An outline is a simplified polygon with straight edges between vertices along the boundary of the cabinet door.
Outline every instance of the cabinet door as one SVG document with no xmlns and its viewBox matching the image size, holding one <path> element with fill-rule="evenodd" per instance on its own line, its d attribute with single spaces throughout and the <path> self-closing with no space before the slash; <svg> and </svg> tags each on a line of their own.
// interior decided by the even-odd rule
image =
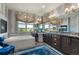
<svg viewBox="0 0 79 59">
<path fill-rule="evenodd" d="M 51 35 L 46 34 L 42 36 L 44 37 L 43 38 L 44 42 L 50 45 L 51 45 Z"/>
<path fill-rule="evenodd" d="M 46 37 L 44 33 L 43 35 L 43 41 L 45 42 L 46 41 Z"/>
<path fill-rule="evenodd" d="M 60 47 L 60 38 L 57 36 L 58 37 L 54 38 L 54 44 L 57 49 L 61 48 Z"/>
<path fill-rule="evenodd" d="M 70 54 L 70 38 L 68 37 L 62 36 L 61 46 L 62 44 L 61 48 L 62 52 L 64 52 L 66 54 Z"/>
<path fill-rule="evenodd" d="M 48 40 L 47 39 L 47 35 L 45 34 L 43 34 L 43 40 L 46 44 Z"/>
<path fill-rule="evenodd" d="M 55 34 L 52 38 L 52 42 L 51 40 L 52 44 L 51 42 L 52 47 L 54 47 L 58 49 L 60 49 L 60 36 L 56 35 Z"/>
<path fill-rule="evenodd" d="M 52 36 L 50 33 L 47 38 L 48 40 L 48 44 L 51 45 L 52 41 L 51 35 Z"/>
<path fill-rule="evenodd" d="M 79 39 L 74 39 L 76 38 L 73 39 L 72 37 L 71 46 L 71 53 L 72 55 L 76 55 L 79 54 Z"/>
</svg>

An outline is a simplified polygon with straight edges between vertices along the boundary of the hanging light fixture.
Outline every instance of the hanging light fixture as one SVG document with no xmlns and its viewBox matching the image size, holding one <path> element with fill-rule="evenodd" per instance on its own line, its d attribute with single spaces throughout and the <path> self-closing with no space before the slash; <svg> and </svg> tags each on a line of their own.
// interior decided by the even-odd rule
<svg viewBox="0 0 79 59">
<path fill-rule="evenodd" d="M 54 14 L 50 14 L 48 18 L 51 18 L 49 19 L 54 18 L 55 18 L 59 15 L 55 13 Z"/>
<path fill-rule="evenodd" d="M 65 13 L 68 13 L 69 11 L 69 9 L 67 7 L 65 10 Z"/>
<path fill-rule="evenodd" d="M 50 14 L 48 18 L 50 18 L 54 17 L 53 13 L 51 16 Z"/>
<path fill-rule="evenodd" d="M 42 20 L 40 16 L 37 16 L 35 17 L 36 19 L 35 23 L 38 24 L 40 24 Z"/>
</svg>

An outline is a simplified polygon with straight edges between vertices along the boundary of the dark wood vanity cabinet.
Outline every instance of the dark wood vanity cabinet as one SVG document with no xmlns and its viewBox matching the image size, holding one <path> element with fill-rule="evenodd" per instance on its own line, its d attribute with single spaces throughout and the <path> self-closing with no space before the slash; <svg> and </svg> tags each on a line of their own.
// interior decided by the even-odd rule
<svg viewBox="0 0 79 59">
<path fill-rule="evenodd" d="M 71 41 L 70 37 L 65 36 L 61 36 L 61 51 L 65 53 L 66 54 L 70 54 L 71 50 Z"/>
<path fill-rule="evenodd" d="M 56 47 L 54 48 L 60 49 L 60 36 L 58 35 L 52 35 L 52 43 L 51 43 L 53 47 Z"/>
<path fill-rule="evenodd" d="M 61 51 L 65 53 L 65 54 L 72 55 L 79 55 L 79 38 L 66 36 L 61 36 Z"/>
<path fill-rule="evenodd" d="M 74 55 L 79 55 L 79 38 L 72 38 L 71 41 L 71 53 L 69 54 Z"/>
<path fill-rule="evenodd" d="M 43 41 L 50 45 L 51 45 L 52 41 L 51 38 L 52 40 L 51 35 L 52 34 L 43 34 Z"/>
<path fill-rule="evenodd" d="M 60 50 L 60 44 L 61 38 L 60 40 L 60 35 L 50 34 L 44 34 L 43 37 L 43 41 L 53 47 L 59 50 Z"/>
<path fill-rule="evenodd" d="M 44 42 L 45 42 L 51 46 L 64 53 L 64 54 L 71 55 L 79 55 L 79 38 L 73 37 L 62 35 L 53 34 L 51 35 L 52 34 L 48 35 L 50 34 L 47 34 L 43 35 L 43 38 Z"/>
</svg>

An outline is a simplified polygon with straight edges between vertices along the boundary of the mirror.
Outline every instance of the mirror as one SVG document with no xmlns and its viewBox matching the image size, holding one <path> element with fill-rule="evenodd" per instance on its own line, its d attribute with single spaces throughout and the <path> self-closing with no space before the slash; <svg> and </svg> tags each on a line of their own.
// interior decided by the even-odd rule
<svg viewBox="0 0 79 59">
<path fill-rule="evenodd" d="M 0 19 L 0 33 L 6 33 L 7 31 L 7 21 L 6 21 L 2 19 Z"/>
</svg>

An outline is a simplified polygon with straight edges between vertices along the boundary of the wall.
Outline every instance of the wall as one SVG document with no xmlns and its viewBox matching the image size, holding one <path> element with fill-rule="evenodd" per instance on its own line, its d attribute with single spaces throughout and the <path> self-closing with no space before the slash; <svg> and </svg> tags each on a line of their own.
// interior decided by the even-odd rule
<svg viewBox="0 0 79 59">
<path fill-rule="evenodd" d="M 70 20 L 70 32 L 78 32 L 78 15 L 76 14 L 77 15 L 73 14 L 75 15 L 71 15 Z"/>
<path fill-rule="evenodd" d="M 72 16 L 72 14 L 70 15 L 64 15 L 65 13 L 65 9 L 66 7 L 70 8 L 71 5 L 75 5 L 76 7 L 76 4 L 72 4 L 66 3 L 67 4 L 63 4 L 59 6 L 59 7 L 55 9 L 56 13 L 58 14 L 61 19 L 62 17 L 63 23 L 61 24 L 66 25 L 68 25 L 68 30 L 71 32 L 79 32 L 79 18 L 76 14 L 75 16 L 75 12 Z M 11 10 L 9 10 L 8 14 L 9 12 L 8 16 L 9 14 L 8 18 L 8 22 L 9 24 L 8 23 L 9 31 L 8 29 L 9 34 L 16 34 L 16 22 L 15 15 L 15 11 Z M 70 17 L 70 22 L 68 21 L 68 17 Z"/>
<path fill-rule="evenodd" d="M 7 15 L 8 17 L 7 12 L 7 8 L 5 4 L 0 3 L 0 18 L 1 18 L 6 21 L 8 22 Z M 8 36 L 8 32 L 6 33 L 0 33 L 1 36 L 4 35 L 6 39 Z M 8 31 L 8 28 L 7 29 Z"/>
<path fill-rule="evenodd" d="M 16 11 L 14 10 L 9 9 L 8 12 L 8 36 L 12 36 L 21 35 L 28 35 L 30 33 L 26 32 L 28 33 L 19 33 L 17 32 L 16 23 L 16 16 L 15 15 Z"/>
<path fill-rule="evenodd" d="M 16 22 L 15 15 L 15 11 L 11 10 L 8 10 L 8 24 L 9 30 L 8 28 L 9 34 L 15 34 L 16 32 Z"/>
<path fill-rule="evenodd" d="M 0 13 L 0 18 L 1 18 L 6 21 L 7 21 L 7 18 L 1 14 Z M 8 32 L 6 33 L 0 33 L 1 36 L 4 35 L 6 39 L 7 37 Z"/>
<path fill-rule="evenodd" d="M 59 16 L 64 14 L 64 4 L 61 5 L 55 9 L 57 12 Z"/>
<path fill-rule="evenodd" d="M 77 6 L 77 4 L 76 3 L 72 4 L 67 3 L 65 4 L 62 6 L 62 5 L 57 8 L 58 14 L 59 14 L 59 18 L 62 18 L 63 22 L 62 24 L 64 24 L 68 25 L 68 31 L 71 32 L 79 32 L 79 12 L 75 13 L 67 14 L 65 14 L 65 8 L 70 8 L 71 5 Z M 70 21 L 67 19 L 70 18 Z"/>
</svg>

